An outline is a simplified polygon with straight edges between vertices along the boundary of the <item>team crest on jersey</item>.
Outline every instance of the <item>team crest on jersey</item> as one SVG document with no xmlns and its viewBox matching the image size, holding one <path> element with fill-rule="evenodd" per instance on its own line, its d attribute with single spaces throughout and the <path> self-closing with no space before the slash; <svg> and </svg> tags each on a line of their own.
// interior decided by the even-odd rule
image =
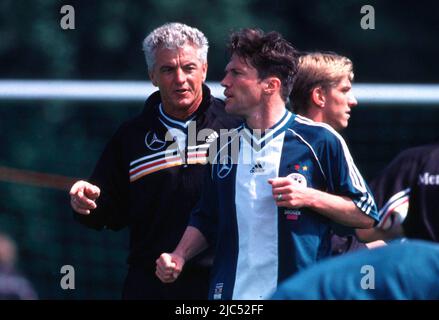
<svg viewBox="0 0 439 320">
<path fill-rule="evenodd" d="M 304 187 L 307 187 L 307 181 L 304 175 L 303 175 L 299 173 L 293 173 L 287 176 L 287 177 L 293 180 L 293 184 L 298 185 L 300 185 Z"/>
<path fill-rule="evenodd" d="M 153 151 L 157 151 L 163 148 L 166 144 L 166 142 L 162 140 L 160 140 L 157 136 L 155 132 L 150 131 L 146 134 L 145 139 L 145 144 L 149 149 Z"/>
<path fill-rule="evenodd" d="M 222 179 L 228 176 L 230 173 L 232 169 L 232 160 L 230 156 L 226 155 L 221 158 L 217 165 L 217 176 L 221 179 Z"/>
<path fill-rule="evenodd" d="M 287 177 L 291 179 L 294 185 L 299 185 L 305 187 L 307 186 L 307 181 L 304 175 L 303 175 L 299 173 L 293 173 L 287 176 Z M 285 217 L 286 215 L 287 220 L 298 220 L 301 214 L 301 213 L 300 209 L 287 209 L 284 211 Z"/>
</svg>

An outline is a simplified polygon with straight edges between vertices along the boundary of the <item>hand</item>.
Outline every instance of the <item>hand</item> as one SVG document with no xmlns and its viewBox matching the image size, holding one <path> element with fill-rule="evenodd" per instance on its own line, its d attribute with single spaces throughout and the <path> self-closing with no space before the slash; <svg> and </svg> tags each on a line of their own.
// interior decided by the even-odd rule
<svg viewBox="0 0 439 320">
<path fill-rule="evenodd" d="M 297 183 L 293 180 L 287 177 L 278 178 L 270 179 L 269 178 L 268 183 L 272 185 L 272 193 L 275 200 L 277 206 L 281 207 L 292 208 L 296 208 L 307 207 L 312 200 L 313 194 L 314 189 L 306 187 L 302 185 Z"/>
<path fill-rule="evenodd" d="M 181 272 L 186 261 L 180 256 L 176 254 L 172 253 L 171 254 L 167 253 L 163 253 L 156 261 L 156 276 L 164 283 L 172 283 L 177 279 Z"/>
<path fill-rule="evenodd" d="M 80 180 L 75 183 L 71 188 L 70 193 L 70 202 L 73 210 L 81 214 L 87 215 L 90 214 L 90 210 L 97 208 L 95 201 L 100 195 L 100 189 L 96 186 L 89 183 L 85 181 Z"/>
</svg>

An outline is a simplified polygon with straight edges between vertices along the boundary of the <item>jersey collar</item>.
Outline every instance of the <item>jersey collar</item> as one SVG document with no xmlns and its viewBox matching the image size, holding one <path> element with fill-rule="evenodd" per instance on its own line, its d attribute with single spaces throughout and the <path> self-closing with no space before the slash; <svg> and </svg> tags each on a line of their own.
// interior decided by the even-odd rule
<svg viewBox="0 0 439 320">
<path fill-rule="evenodd" d="M 171 116 L 166 114 L 161 103 L 160 104 L 158 108 L 159 116 L 159 120 L 167 127 L 176 128 L 181 130 L 184 132 L 186 132 L 189 125 L 191 121 L 195 120 L 196 116 L 196 114 L 194 114 L 188 118 L 184 120 L 180 120 L 172 117 Z"/>
<path fill-rule="evenodd" d="M 242 132 L 241 132 L 244 139 L 246 139 L 251 145 L 256 146 L 260 148 L 263 148 L 267 142 L 275 138 L 287 129 L 289 124 L 294 118 L 293 114 L 286 109 L 285 112 L 281 119 L 271 127 L 263 131 L 261 130 L 253 129 L 249 128 L 247 124 L 244 124 Z"/>
</svg>

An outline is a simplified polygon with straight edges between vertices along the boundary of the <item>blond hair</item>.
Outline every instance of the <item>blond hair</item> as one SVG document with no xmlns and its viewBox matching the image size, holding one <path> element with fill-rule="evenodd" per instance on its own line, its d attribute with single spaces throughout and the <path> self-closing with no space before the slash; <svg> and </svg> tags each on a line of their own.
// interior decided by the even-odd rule
<svg viewBox="0 0 439 320">
<path fill-rule="evenodd" d="M 346 75 L 351 82 L 354 77 L 352 61 L 348 58 L 334 53 L 326 53 L 316 52 L 302 55 L 299 59 L 298 71 L 290 98 L 294 112 L 299 113 L 306 110 L 309 106 L 310 97 L 312 90 L 318 87 L 321 87 L 325 89 L 336 86 Z"/>
</svg>

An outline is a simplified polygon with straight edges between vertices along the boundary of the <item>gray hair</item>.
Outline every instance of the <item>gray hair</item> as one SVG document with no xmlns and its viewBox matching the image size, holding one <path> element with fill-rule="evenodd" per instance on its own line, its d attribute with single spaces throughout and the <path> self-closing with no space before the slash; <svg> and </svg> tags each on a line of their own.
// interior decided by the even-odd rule
<svg viewBox="0 0 439 320">
<path fill-rule="evenodd" d="M 204 63 L 207 63 L 208 41 L 204 34 L 200 30 L 181 23 L 167 23 L 152 31 L 143 41 L 143 49 L 149 71 L 152 71 L 155 63 L 155 56 L 156 50 L 161 48 L 174 49 L 180 48 L 187 44 L 194 46 L 197 50 L 199 59 Z"/>
</svg>

